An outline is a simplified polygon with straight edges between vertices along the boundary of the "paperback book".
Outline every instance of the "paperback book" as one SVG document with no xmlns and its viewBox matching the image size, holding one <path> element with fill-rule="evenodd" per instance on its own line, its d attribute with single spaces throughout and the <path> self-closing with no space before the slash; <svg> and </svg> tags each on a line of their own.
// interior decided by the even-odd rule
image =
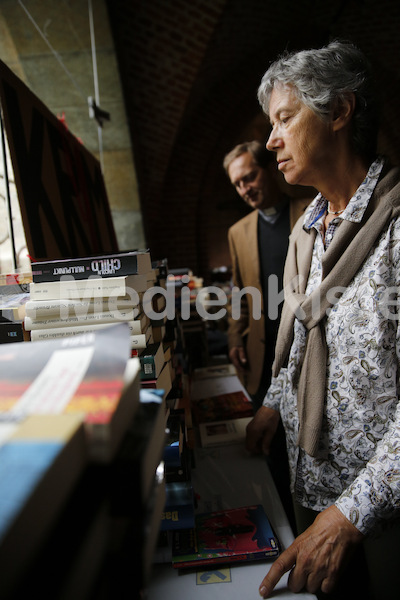
<svg viewBox="0 0 400 600">
<path fill-rule="evenodd" d="M 40 318 L 33 318 L 25 315 L 24 322 L 25 330 L 29 331 L 54 328 L 67 327 L 86 326 L 96 324 L 102 324 L 122 322 L 129 322 L 133 334 L 144 333 L 150 323 L 149 317 L 143 312 L 134 316 L 135 312 L 133 308 L 127 310 L 105 311 L 93 313 L 88 313 L 84 315 L 75 315 L 66 317 Z"/>
<path fill-rule="evenodd" d="M 92 458 L 106 462 L 112 457 L 139 405 L 139 381 L 140 364 L 138 358 L 130 358 L 131 346 L 129 330 L 126 324 L 122 323 L 101 329 L 94 333 L 57 340 L 0 345 L 0 417 L 18 422 L 29 415 L 42 414 L 84 414 L 84 425 Z"/>
<path fill-rule="evenodd" d="M 132 297 L 138 299 L 138 294 L 147 290 L 150 285 L 147 274 L 137 274 L 135 275 L 119 276 L 104 278 L 89 277 L 81 280 L 77 280 L 72 276 L 65 276 L 65 278 L 59 281 L 41 282 L 29 284 L 30 299 L 35 300 L 85 299 L 96 298 L 104 298 L 117 297 L 128 298 Z"/>
<path fill-rule="evenodd" d="M 172 539 L 172 563 L 175 568 L 191 568 L 217 564 L 256 561 L 278 556 L 280 549 L 279 541 L 272 528 L 266 513 L 261 505 L 248 506 L 200 514 L 195 516 L 195 528 L 174 531 Z"/>
<path fill-rule="evenodd" d="M 132 311 L 132 318 L 136 318 L 140 314 L 143 294 L 141 293 L 131 297 L 121 298 L 111 296 L 107 298 L 69 299 L 39 300 L 28 299 L 24 306 L 25 315 L 33 319 L 49 319 L 56 318 L 63 319 L 74 316 L 85 316 L 91 314 L 95 314 L 107 311 Z"/>
<path fill-rule="evenodd" d="M 32 276 L 33 282 L 59 281 L 64 275 L 71 275 L 76 279 L 86 279 L 90 276 L 101 277 L 111 277 L 146 273 L 152 269 L 151 257 L 149 251 L 130 251 L 118 253 L 87 257 L 55 260 L 37 261 L 32 263 Z"/>
<path fill-rule="evenodd" d="M 88 457 L 82 418 L 80 414 L 56 415 L 30 415 L 17 424 L 1 415 L 0 422 L 0 485 L 2 491 L 0 497 L 0 558 L 2 566 L 2 574 L 0 580 L 0 598 L 10 598 L 9 593 L 21 579 L 28 566 L 40 549 L 86 466 Z"/>
</svg>

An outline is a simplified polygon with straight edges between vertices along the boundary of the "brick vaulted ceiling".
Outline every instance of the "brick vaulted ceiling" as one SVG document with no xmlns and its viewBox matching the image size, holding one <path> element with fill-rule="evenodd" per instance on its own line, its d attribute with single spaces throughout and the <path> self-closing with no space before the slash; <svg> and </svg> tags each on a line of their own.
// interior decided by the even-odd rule
<svg viewBox="0 0 400 600">
<path fill-rule="evenodd" d="M 171 267 L 187 266 L 207 279 L 211 269 L 229 263 L 226 236 L 228 226 L 245 214 L 243 205 L 228 182 L 221 165 L 224 154 L 236 143 L 254 137 L 264 140 L 269 129 L 256 100 L 258 84 L 270 61 L 286 48 L 316 47 L 334 37 L 350 39 L 359 45 L 373 62 L 384 101 L 381 142 L 383 150 L 395 160 L 400 162 L 400 3 L 396 0 L 200 0 L 109 0 L 108 8 L 119 64 L 134 152 L 146 238 L 154 256 L 167 256 Z"/>
</svg>

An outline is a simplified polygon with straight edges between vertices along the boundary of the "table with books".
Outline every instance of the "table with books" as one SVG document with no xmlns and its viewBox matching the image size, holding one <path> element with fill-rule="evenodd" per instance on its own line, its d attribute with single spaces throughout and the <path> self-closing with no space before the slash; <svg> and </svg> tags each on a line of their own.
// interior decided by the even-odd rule
<svg viewBox="0 0 400 600">
<path fill-rule="evenodd" d="M 194 451 L 194 466 L 191 477 L 196 500 L 196 519 L 202 523 L 203 537 L 212 535 L 210 521 L 204 520 L 204 514 L 217 513 L 219 517 L 218 526 L 219 532 L 226 523 L 222 520 L 221 513 L 232 515 L 227 509 L 245 509 L 250 520 L 260 506 L 270 523 L 281 548 L 286 549 L 293 540 L 293 534 L 265 460 L 262 456 L 251 456 L 245 449 L 243 440 L 223 442 L 219 430 L 216 444 L 200 443 L 200 435 Z M 190 597 L 196 600 L 220 599 L 240 600 L 259 597 L 258 588 L 263 578 L 273 563 L 276 554 L 272 544 L 271 552 L 261 560 L 253 561 L 240 560 L 232 561 L 228 564 L 222 563 L 207 564 L 198 562 L 191 566 L 182 562 L 185 568 L 173 568 L 170 563 L 153 565 L 151 580 L 148 587 L 148 600 L 155 600 L 159 598 Z M 230 396 L 237 398 L 237 394 L 244 391 L 238 379 L 227 365 L 225 373 L 223 368 L 211 368 L 199 369 L 195 374 L 191 390 L 192 407 L 199 400 L 212 397 L 223 397 L 225 404 Z M 314 595 L 306 593 L 294 594 L 287 589 L 287 574 L 277 585 L 275 593 L 284 600 L 289 598 L 314 599 Z M 229 534 L 235 536 L 232 526 L 227 528 Z M 235 398 L 235 407 L 239 406 Z"/>
</svg>

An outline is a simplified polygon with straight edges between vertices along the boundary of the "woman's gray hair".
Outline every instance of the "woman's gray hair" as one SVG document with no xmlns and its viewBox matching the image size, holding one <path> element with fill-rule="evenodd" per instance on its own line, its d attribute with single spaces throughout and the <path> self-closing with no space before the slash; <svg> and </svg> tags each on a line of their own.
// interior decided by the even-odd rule
<svg viewBox="0 0 400 600">
<path fill-rule="evenodd" d="M 354 93 L 356 101 L 352 122 L 353 127 L 352 136 L 353 149 L 357 154 L 370 158 L 375 157 L 379 124 L 379 102 L 370 65 L 365 56 L 356 46 L 349 42 L 333 41 L 323 48 L 286 53 L 273 62 L 264 75 L 258 90 L 258 99 L 264 112 L 268 115 L 271 93 L 276 85 L 291 85 L 301 101 L 323 120 L 328 120 L 338 106 L 340 106 L 350 93 Z"/>
</svg>

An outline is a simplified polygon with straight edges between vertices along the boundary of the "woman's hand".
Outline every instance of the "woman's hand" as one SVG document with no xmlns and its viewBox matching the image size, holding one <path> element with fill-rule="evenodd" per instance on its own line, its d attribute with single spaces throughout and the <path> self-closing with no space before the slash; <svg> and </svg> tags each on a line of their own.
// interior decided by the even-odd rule
<svg viewBox="0 0 400 600">
<path fill-rule="evenodd" d="M 267 575 L 260 584 L 259 593 L 264 598 L 268 598 L 278 582 L 286 572 L 291 571 L 288 580 L 288 588 L 295 593 L 304 590 L 314 593 L 320 590 L 324 593 L 328 593 L 332 591 L 357 544 L 363 540 L 364 536 L 359 531 L 333 504 L 317 516 L 313 524 L 304 532 L 276 559 Z"/>
</svg>

